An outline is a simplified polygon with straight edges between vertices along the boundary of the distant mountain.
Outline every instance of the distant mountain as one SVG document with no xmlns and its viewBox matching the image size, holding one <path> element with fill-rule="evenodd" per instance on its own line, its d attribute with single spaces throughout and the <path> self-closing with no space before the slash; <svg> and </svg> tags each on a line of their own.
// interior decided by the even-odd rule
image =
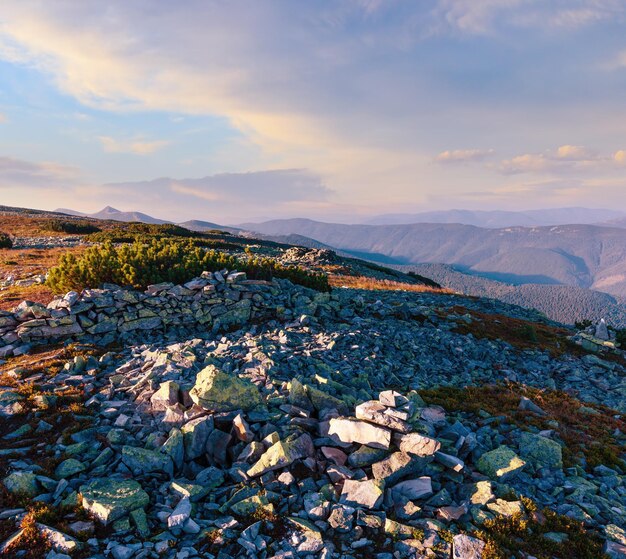
<svg viewBox="0 0 626 559">
<path fill-rule="evenodd" d="M 375 216 L 364 223 L 374 225 L 425 223 L 456 223 L 488 228 L 499 228 L 517 226 L 541 226 L 575 224 L 593 224 L 616 219 L 626 220 L 626 213 L 608 209 L 592 209 L 577 207 L 565 208 L 519 211 L 505 211 L 455 210 L 425 212 L 410 214 L 387 214 Z"/>
<path fill-rule="evenodd" d="M 139 222 L 153 224 L 160 224 L 171 223 L 167 221 L 159 219 L 137 211 L 123 212 L 110 206 L 107 206 L 98 212 L 92 214 L 88 214 L 69 209 L 61 208 L 54 211 L 69 215 L 93 218 L 96 219 L 120 221 L 121 222 Z"/>
<path fill-rule="evenodd" d="M 203 221 L 199 220 L 191 220 L 176 224 L 187 229 L 198 232 L 203 232 L 215 230 L 218 230 L 236 234 L 242 230 L 234 227 L 225 226 L 210 222 Z"/>
<path fill-rule="evenodd" d="M 54 213 L 60 213 L 72 216 L 81 217 L 85 217 L 88 215 L 87 214 L 73 210 L 64 208 L 59 208 L 55 210 L 54 209 Z"/>
<path fill-rule="evenodd" d="M 626 228 L 626 217 L 622 217 L 620 218 L 613 219 L 606 221 L 597 223 L 596 225 L 608 227 L 611 227 Z"/>
<path fill-rule="evenodd" d="M 455 265 L 461 271 L 474 273 L 490 279 L 517 285 L 526 284 L 563 285 L 594 289 L 618 296 L 626 296 L 626 229 L 587 225 L 570 225 L 547 227 L 489 229 L 457 224 L 363 225 L 344 225 L 325 223 L 304 219 L 292 219 L 245 225 L 247 229 L 269 235 L 282 235 L 299 234 L 348 252 L 356 256 L 388 264 L 442 263 Z"/>
</svg>

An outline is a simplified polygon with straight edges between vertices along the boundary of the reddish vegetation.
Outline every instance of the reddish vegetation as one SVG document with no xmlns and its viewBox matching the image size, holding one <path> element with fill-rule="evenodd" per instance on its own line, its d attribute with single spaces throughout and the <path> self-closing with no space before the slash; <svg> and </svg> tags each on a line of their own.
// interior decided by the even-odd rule
<svg viewBox="0 0 626 559">
<path fill-rule="evenodd" d="M 372 278 L 363 276 L 329 275 L 329 282 L 332 287 L 343 287 L 359 289 L 372 290 L 402 291 L 424 293 L 422 292 L 435 293 L 452 293 L 448 290 L 423 285 L 406 283 L 389 280 Z"/>
<path fill-rule="evenodd" d="M 440 405 L 445 409 L 471 413 L 478 416 L 479 411 L 483 410 L 494 416 L 501 416 L 510 422 L 521 427 L 536 427 L 540 429 L 554 429 L 565 444 L 563 455 L 565 465 L 574 465 L 584 458 L 587 467 L 591 469 L 600 464 L 608 466 L 616 465 L 625 466 L 620 458 L 622 448 L 612 435 L 616 428 L 622 432 L 626 431 L 626 422 L 615 411 L 603 406 L 582 403 L 574 397 L 560 391 L 542 390 L 535 388 L 511 383 L 462 388 L 442 387 L 421 391 L 422 397 L 429 403 Z M 529 398 L 547 413 L 544 417 L 528 411 L 518 410 L 521 396 Z M 558 427 L 551 421 L 556 420 Z"/>
</svg>

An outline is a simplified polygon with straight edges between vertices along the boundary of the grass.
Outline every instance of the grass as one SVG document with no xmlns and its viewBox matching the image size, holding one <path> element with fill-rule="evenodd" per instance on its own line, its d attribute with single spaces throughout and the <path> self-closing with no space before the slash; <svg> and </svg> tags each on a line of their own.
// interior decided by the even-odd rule
<svg viewBox="0 0 626 559">
<path fill-rule="evenodd" d="M 331 287 L 341 287 L 358 289 L 371 290 L 401 291 L 421 293 L 452 293 L 448 290 L 421 284 L 414 284 L 384 279 L 379 279 L 362 276 L 338 275 L 330 275 L 329 280 Z"/>
<path fill-rule="evenodd" d="M 625 470 L 626 466 L 620 457 L 624 451 L 623 446 L 612 436 L 616 429 L 622 432 L 626 431 L 626 422 L 615 411 L 603 406 L 582 403 L 571 395 L 558 391 L 544 390 L 512 383 L 461 388 L 451 387 L 442 387 L 419 391 L 422 398 L 430 404 L 438 404 L 447 410 L 469 413 L 478 417 L 481 410 L 493 416 L 500 416 L 523 429 L 554 429 L 565 444 L 563 451 L 564 466 L 570 466 L 581 463 L 589 470 L 600 464 Z M 518 409 L 522 396 L 528 397 L 546 412 L 546 417 Z M 590 421 L 589 409 L 595 410 Z M 556 428 L 553 421 L 559 423 Z"/>
</svg>

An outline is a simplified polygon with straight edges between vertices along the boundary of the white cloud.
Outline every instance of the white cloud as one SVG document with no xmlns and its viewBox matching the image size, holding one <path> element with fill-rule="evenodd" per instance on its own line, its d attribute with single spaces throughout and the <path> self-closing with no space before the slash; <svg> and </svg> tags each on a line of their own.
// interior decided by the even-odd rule
<svg viewBox="0 0 626 559">
<path fill-rule="evenodd" d="M 7 122 L 7 117 L 2 113 L 0 113 L 0 124 L 3 123 Z"/>
<path fill-rule="evenodd" d="M 562 160 L 575 161 L 590 161 L 595 159 L 597 157 L 592 152 L 583 146 L 567 145 L 561 145 L 556 151 L 555 157 Z"/>
<path fill-rule="evenodd" d="M 617 157 L 602 156 L 583 146 L 565 144 L 553 150 L 548 150 L 542 153 L 531 153 L 515 156 L 509 159 L 501 161 L 498 170 L 504 174 L 537 173 L 545 172 L 556 173 L 575 169 L 576 171 L 587 170 L 600 171 L 604 168 L 610 167 L 613 159 L 617 161 Z"/>
<path fill-rule="evenodd" d="M 100 136 L 98 137 L 103 147 L 104 151 L 111 153 L 123 153 L 141 155 L 149 155 L 169 145 L 169 141 L 159 140 L 146 140 L 142 139 L 118 140 L 108 136 Z"/>
<path fill-rule="evenodd" d="M 492 155 L 495 151 L 492 149 L 487 150 L 473 149 L 466 149 L 462 150 L 447 150 L 440 153 L 435 157 L 435 160 L 440 163 L 459 163 L 477 161 L 481 161 Z"/>
<path fill-rule="evenodd" d="M 553 2 L 539 2 L 531 0 L 439 0 L 433 12 L 438 32 L 444 31 L 446 27 L 468 34 L 482 35 L 495 33 L 501 26 L 506 25 L 522 28 L 553 28 L 576 29 L 600 22 L 623 20 L 626 15 L 626 8 L 621 0 L 557 0 Z"/>
</svg>

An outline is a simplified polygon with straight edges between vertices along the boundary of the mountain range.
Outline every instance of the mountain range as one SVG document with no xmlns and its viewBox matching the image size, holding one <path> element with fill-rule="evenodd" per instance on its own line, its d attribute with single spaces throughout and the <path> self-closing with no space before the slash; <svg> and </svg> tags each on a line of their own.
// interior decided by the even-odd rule
<svg viewBox="0 0 626 559">
<path fill-rule="evenodd" d="M 514 227 L 490 229 L 458 224 L 361 225 L 345 225 L 319 222 L 303 219 L 291 219 L 244 225 L 247 229 L 269 235 L 288 235 L 296 233 L 362 257 L 388 264 L 405 264 L 441 263 L 454 265 L 461 272 L 477 274 L 486 278 L 516 285 L 527 284 L 564 285 L 598 290 L 617 296 L 626 296 L 626 229 L 592 225 L 568 225 L 544 227 Z"/>
<path fill-rule="evenodd" d="M 375 217 L 371 221 L 431 220 L 429 223 L 343 224 L 319 222 L 307 219 L 289 219 L 243 224 L 238 227 L 226 227 L 210 221 L 190 220 L 178 225 L 197 231 L 219 229 L 246 235 L 246 231 L 277 241 L 322 248 L 330 247 L 343 253 L 406 270 L 412 270 L 456 291 L 479 296 L 486 296 L 541 310 L 554 319 L 566 322 L 588 318 L 608 317 L 615 324 L 626 325 L 626 216 L 618 211 L 577 208 L 521 212 L 455 210 L 415 214 L 399 214 Z M 93 215 L 65 209 L 57 210 L 64 213 L 95 218 L 152 223 L 168 223 L 138 211 L 126 212 L 107 207 Z M 575 224 L 561 223 L 571 220 L 579 222 Z"/>
<path fill-rule="evenodd" d="M 516 226 L 523 226 L 527 227 L 574 224 L 595 224 L 617 222 L 623 223 L 617 226 L 626 226 L 626 216 L 623 212 L 607 209 L 593 209 L 577 207 L 565 208 L 545 209 L 524 211 L 476 210 L 461 210 L 457 209 L 419 213 L 385 214 L 373 217 L 366 221 L 365 224 L 378 225 L 423 223 L 457 223 L 488 228 L 498 228 Z"/>
<path fill-rule="evenodd" d="M 98 212 L 91 214 L 84 213 L 69 209 L 63 208 L 56 209 L 55 212 L 62 213 L 75 216 L 106 220 L 111 220 L 125 222 L 140 222 L 152 224 L 160 224 L 169 223 L 168 221 L 159 219 L 138 211 L 132 211 L 124 212 L 116 209 L 110 206 L 107 206 Z"/>
</svg>

